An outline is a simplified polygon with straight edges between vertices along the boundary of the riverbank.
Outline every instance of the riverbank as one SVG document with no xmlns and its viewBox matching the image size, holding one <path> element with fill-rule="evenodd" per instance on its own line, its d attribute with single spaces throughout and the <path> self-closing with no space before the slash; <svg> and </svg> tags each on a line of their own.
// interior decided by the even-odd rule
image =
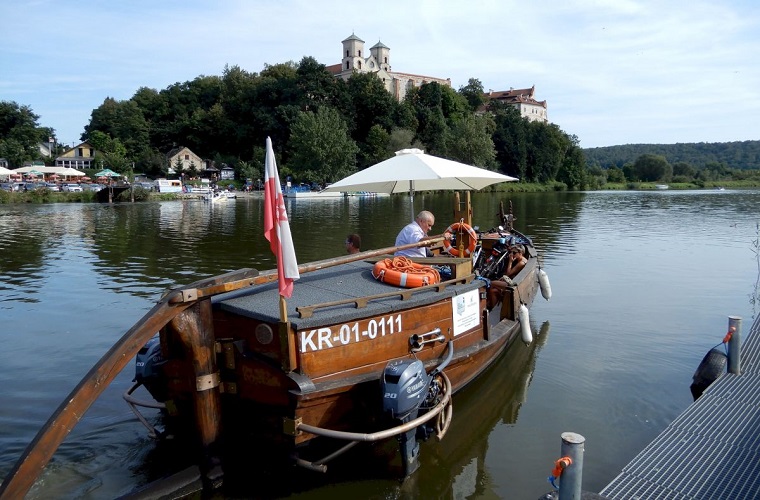
<svg viewBox="0 0 760 500">
<path fill-rule="evenodd" d="M 647 191 L 662 190 L 664 185 L 669 190 L 705 190 L 728 189 L 749 189 L 760 188 L 760 182 L 751 180 L 739 181 L 714 181 L 699 183 L 672 183 L 668 184 L 649 182 L 606 183 L 600 189 L 589 189 L 585 191 Z M 0 191 L 0 204 L 23 203 L 84 203 L 97 202 L 96 193 L 91 191 L 79 192 L 54 192 L 47 190 L 39 190 L 27 192 L 12 192 Z M 553 183 L 547 184 L 511 182 L 494 185 L 479 192 L 512 193 L 534 193 L 566 191 L 566 186 L 561 183 Z M 138 188 L 134 190 L 134 201 L 169 201 L 185 199 L 199 199 L 203 196 L 196 193 L 160 193 Z M 254 197 L 263 195 L 263 191 L 235 191 L 236 197 Z M 114 201 L 133 201 L 132 194 L 128 191 L 123 193 Z"/>
</svg>

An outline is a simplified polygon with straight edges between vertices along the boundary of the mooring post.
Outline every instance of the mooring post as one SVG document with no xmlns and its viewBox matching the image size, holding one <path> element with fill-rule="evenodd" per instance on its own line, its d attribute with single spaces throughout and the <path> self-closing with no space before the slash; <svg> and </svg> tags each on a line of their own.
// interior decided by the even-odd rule
<svg viewBox="0 0 760 500">
<path fill-rule="evenodd" d="M 196 389 L 193 395 L 193 402 L 201 456 L 201 470 L 207 487 L 214 489 L 220 484 L 222 472 L 219 466 L 218 449 L 221 433 L 221 419 L 220 376 L 216 361 L 216 353 L 210 299 L 205 299 L 198 302 L 175 317 L 168 325 L 177 335 L 182 343 L 193 368 Z"/>
<path fill-rule="evenodd" d="M 585 438 L 579 434 L 571 432 L 566 432 L 561 435 L 562 440 L 561 453 L 561 457 L 569 457 L 572 462 L 562 472 L 560 479 L 560 485 L 558 490 L 559 500 L 580 500 L 582 493 L 582 475 Z"/>
<path fill-rule="evenodd" d="M 741 332 L 742 318 L 737 316 L 729 316 L 729 327 L 728 331 L 731 332 L 731 337 L 728 344 L 728 372 L 732 374 L 741 375 Z"/>
</svg>

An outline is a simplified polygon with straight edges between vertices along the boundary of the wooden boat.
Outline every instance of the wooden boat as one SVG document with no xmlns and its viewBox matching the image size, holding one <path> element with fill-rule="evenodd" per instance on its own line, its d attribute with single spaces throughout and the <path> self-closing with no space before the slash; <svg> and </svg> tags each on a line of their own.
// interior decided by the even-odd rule
<svg viewBox="0 0 760 500">
<path fill-rule="evenodd" d="M 277 270 L 244 269 L 171 290 L 110 350 L 69 395 L 27 449 L 0 488 L 0 498 L 17 498 L 27 491 L 70 429 L 118 372 L 136 355 L 136 384 L 124 396 L 133 409 L 140 406 L 162 407 L 168 431 L 176 438 L 197 444 L 197 460 L 205 489 L 218 487 L 224 474 L 239 467 L 241 460 L 255 455 L 268 461 L 284 460 L 312 470 L 325 471 L 328 463 L 359 443 L 387 441 L 394 436 L 399 442 L 400 476 L 407 477 L 418 467 L 419 441 L 434 435 L 442 440 L 454 415 L 451 396 L 481 374 L 529 325 L 526 313 L 538 290 L 541 272 L 533 241 L 512 228 L 512 217 L 501 209 L 501 227 L 479 234 L 472 257 L 456 258 L 442 254 L 442 235 L 414 244 L 360 253 L 299 266 L 301 276 L 290 299 L 278 301 Z M 377 281 L 371 275 L 375 263 L 398 249 L 429 246 L 439 255 L 414 260 L 440 270 L 442 282 L 414 288 L 402 288 Z M 488 281 L 501 275 L 495 261 L 502 256 L 507 239 L 526 248 L 527 265 L 507 284 L 502 302 L 489 309 L 485 301 Z M 472 226 L 469 192 L 464 210 L 454 210 L 453 220 Z M 139 385 L 143 385 L 157 401 L 148 403 L 133 396 Z M 456 236 L 459 249 L 469 248 L 472 232 L 466 230 Z M 161 435 L 143 419 L 154 435 Z"/>
</svg>

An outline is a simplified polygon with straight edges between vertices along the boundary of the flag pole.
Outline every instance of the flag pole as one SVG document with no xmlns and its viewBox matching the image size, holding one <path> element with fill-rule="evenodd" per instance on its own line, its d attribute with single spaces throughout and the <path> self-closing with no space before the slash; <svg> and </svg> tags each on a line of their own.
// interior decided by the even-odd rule
<svg viewBox="0 0 760 500">
<path fill-rule="evenodd" d="M 284 296 L 280 295 L 279 298 L 279 303 L 280 321 L 283 323 L 287 323 L 288 320 L 287 315 L 287 307 L 286 300 Z"/>
</svg>

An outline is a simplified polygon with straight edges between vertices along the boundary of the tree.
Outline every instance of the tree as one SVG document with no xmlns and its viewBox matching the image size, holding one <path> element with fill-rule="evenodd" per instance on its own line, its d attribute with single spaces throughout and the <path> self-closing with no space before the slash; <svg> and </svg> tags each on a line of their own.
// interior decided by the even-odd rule
<svg viewBox="0 0 760 500">
<path fill-rule="evenodd" d="M 97 130 L 92 132 L 88 138 L 88 141 L 96 151 L 95 158 L 96 164 L 110 168 L 115 171 L 121 173 L 125 173 L 131 165 L 131 161 L 128 160 L 126 156 L 127 152 L 125 146 L 117 139 L 112 138 L 107 134 Z"/>
<path fill-rule="evenodd" d="M 82 140 L 89 140 L 95 131 L 103 132 L 112 139 L 118 139 L 125 149 L 124 158 L 130 163 L 136 161 L 150 145 L 148 126 L 144 116 L 136 102 L 130 100 L 124 101 L 118 101 L 108 96 L 99 107 L 92 111 L 90 121 L 82 135 Z"/>
<path fill-rule="evenodd" d="M 673 175 L 674 177 L 678 176 L 690 179 L 693 178 L 696 173 L 696 169 L 686 162 L 677 162 L 673 164 Z"/>
<path fill-rule="evenodd" d="M 360 143 L 359 147 L 360 151 L 359 153 L 363 161 L 362 165 L 370 166 L 389 158 L 388 151 L 388 147 L 392 136 L 380 125 L 374 125 L 370 130 L 364 143 Z"/>
<path fill-rule="evenodd" d="M 173 167 L 173 173 L 178 176 L 183 174 L 184 170 L 184 166 L 182 161 L 179 155 L 178 155 L 175 160 Z"/>
<path fill-rule="evenodd" d="M 585 168 L 585 158 L 582 149 L 576 144 L 571 145 L 566 152 L 564 156 L 555 180 L 562 182 L 570 189 L 581 189 L 586 185 Z"/>
<path fill-rule="evenodd" d="M 563 161 L 569 145 L 569 140 L 562 133 L 556 125 L 535 121 L 527 123 L 527 165 L 526 180 L 533 182 L 545 183 L 556 179 L 557 174 Z"/>
<path fill-rule="evenodd" d="M 626 179 L 622 169 L 614 166 L 607 169 L 607 178 L 608 182 L 617 183 L 624 183 Z"/>
<path fill-rule="evenodd" d="M 315 112 L 301 112 L 293 125 L 289 147 L 291 156 L 288 166 L 293 173 L 308 181 L 324 183 L 336 181 L 354 172 L 356 163 L 357 145 L 349 135 L 347 125 L 335 108 L 322 106 Z"/>
<path fill-rule="evenodd" d="M 493 120 L 490 116 L 467 114 L 453 124 L 447 143 L 447 150 L 450 158 L 468 164 L 486 168 L 494 166 L 496 154 L 492 137 L 492 131 L 495 127 Z"/>
<path fill-rule="evenodd" d="M 350 98 L 351 106 L 350 120 L 354 123 L 349 123 L 352 138 L 360 143 L 366 141 L 370 130 L 376 125 L 380 126 L 387 132 L 393 127 L 396 108 L 399 104 L 387 90 L 378 77 L 371 73 L 355 73 L 348 79 L 348 94 Z M 360 155 L 359 166 L 361 168 L 370 164 L 368 160 Z"/>
<path fill-rule="evenodd" d="M 494 119 L 495 127 L 493 134 L 493 140 L 496 153 L 496 161 L 500 166 L 500 170 L 505 174 L 524 179 L 527 173 L 527 145 L 526 122 L 520 115 L 519 110 L 511 106 L 495 100 L 488 103 L 488 110 Z"/>
<path fill-rule="evenodd" d="M 48 136 L 45 132 L 53 129 L 41 129 L 37 122 L 39 116 L 35 114 L 29 106 L 22 106 L 12 101 L 0 101 L 0 157 L 6 158 L 10 165 L 20 166 L 26 161 L 39 158 L 39 152 L 38 143 L 47 142 Z"/>
<path fill-rule="evenodd" d="M 475 78 L 470 78 L 467 85 L 460 87 L 458 92 L 467 100 L 471 111 L 476 111 L 487 102 L 487 101 L 481 81 Z"/>
<path fill-rule="evenodd" d="M 245 161 L 239 161 L 236 166 L 236 170 L 242 180 L 247 181 L 248 179 L 252 180 L 257 180 L 261 179 L 261 169 L 257 168 L 253 162 Z"/>
<path fill-rule="evenodd" d="M 395 153 L 397 151 L 404 149 L 413 148 L 424 149 L 424 146 L 418 142 L 413 142 L 415 135 L 413 131 L 405 128 L 394 127 L 391 131 L 386 152 L 387 153 L 386 158 L 392 157 Z"/>
<path fill-rule="evenodd" d="M 403 106 L 409 106 L 418 124 L 416 136 L 424 145 L 424 149 L 430 154 L 446 157 L 446 138 L 449 132 L 443 108 L 443 88 L 439 83 L 434 83 L 424 84 L 420 87 L 411 89 L 404 100 Z"/>
<path fill-rule="evenodd" d="M 668 163 L 664 156 L 649 154 L 644 154 L 637 158 L 633 165 L 633 169 L 637 179 L 646 182 L 652 182 L 664 179 L 667 173 L 673 173 Z"/>
</svg>

